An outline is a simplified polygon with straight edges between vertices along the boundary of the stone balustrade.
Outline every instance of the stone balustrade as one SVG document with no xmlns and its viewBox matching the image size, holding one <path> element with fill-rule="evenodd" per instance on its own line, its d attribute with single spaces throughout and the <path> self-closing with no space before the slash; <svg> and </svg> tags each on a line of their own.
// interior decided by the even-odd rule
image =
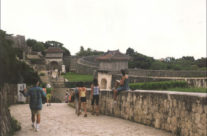
<svg viewBox="0 0 207 136">
<path fill-rule="evenodd" d="M 160 129 L 168 131 L 180 136 L 206 136 L 207 132 L 206 128 L 207 128 L 207 93 L 183 93 L 179 92 L 159 91 L 151 91 L 138 90 L 125 92 L 120 93 L 117 98 L 117 103 L 114 104 L 112 91 L 101 91 L 100 98 L 100 113 L 111 116 L 118 117 L 136 122 Z M 87 90 L 87 104 L 88 110 L 91 110 L 90 90 Z"/>
</svg>

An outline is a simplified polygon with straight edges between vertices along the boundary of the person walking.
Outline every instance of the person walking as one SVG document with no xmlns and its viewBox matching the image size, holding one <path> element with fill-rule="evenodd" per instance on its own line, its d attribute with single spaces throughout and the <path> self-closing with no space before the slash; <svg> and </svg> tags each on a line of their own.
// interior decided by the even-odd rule
<svg viewBox="0 0 207 136">
<path fill-rule="evenodd" d="M 79 93 L 78 86 L 79 88 L 79 83 L 77 83 L 76 88 L 74 90 L 74 101 L 75 109 L 75 113 L 79 116 L 80 115 L 79 110 L 80 112 L 81 102 L 79 100 Z"/>
<path fill-rule="evenodd" d="M 36 129 L 36 131 L 39 131 L 40 125 L 40 117 L 41 113 L 40 115 L 42 108 L 42 97 L 46 97 L 46 95 L 42 88 L 40 87 L 39 86 L 39 81 L 37 81 L 36 86 L 35 86 L 31 88 L 27 91 L 27 89 L 23 90 L 25 91 L 20 91 L 24 94 L 23 95 L 27 97 L 30 96 L 30 100 L 29 104 L 31 111 L 31 117 L 32 123 L 32 127 Z M 36 124 L 35 121 L 35 115 L 36 117 Z"/>
<path fill-rule="evenodd" d="M 92 115 L 94 115 L 95 114 L 94 107 L 94 101 L 96 104 L 96 115 L 98 116 L 99 114 L 99 96 L 100 88 L 98 84 L 98 80 L 96 78 L 93 80 L 93 84 L 91 86 L 91 98 L 92 102 L 91 100 L 92 110 Z"/>
<path fill-rule="evenodd" d="M 46 93 L 47 102 L 47 106 L 51 106 L 51 101 L 52 93 L 52 89 L 50 84 L 47 84 Z"/>
<path fill-rule="evenodd" d="M 122 77 L 120 81 L 118 82 L 117 83 L 118 88 L 116 90 L 116 87 L 113 91 L 114 97 L 115 102 L 116 100 L 118 92 L 119 94 L 121 91 L 125 91 L 129 90 L 129 84 L 128 86 L 129 83 L 128 78 L 128 74 L 127 76 L 125 70 L 122 69 L 121 71 L 122 75 Z"/>
<path fill-rule="evenodd" d="M 80 82 L 80 87 L 78 88 L 79 92 L 79 101 L 81 101 L 82 106 L 83 104 L 84 113 L 84 117 L 87 117 L 86 102 L 86 89 L 83 84 L 83 82 Z M 80 107 L 79 109 L 79 113 L 78 113 L 80 116 Z"/>
</svg>

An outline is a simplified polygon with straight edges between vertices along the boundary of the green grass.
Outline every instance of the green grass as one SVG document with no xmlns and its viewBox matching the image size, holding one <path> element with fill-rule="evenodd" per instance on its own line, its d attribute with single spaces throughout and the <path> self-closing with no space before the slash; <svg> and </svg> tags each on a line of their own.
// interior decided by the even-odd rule
<svg viewBox="0 0 207 136">
<path fill-rule="evenodd" d="M 170 88 L 166 90 L 172 91 L 185 92 L 194 92 L 207 93 L 207 88 Z"/>
<path fill-rule="evenodd" d="M 69 72 L 65 74 L 64 77 L 65 78 L 69 80 L 69 82 L 81 82 L 79 81 L 86 82 L 91 82 L 93 79 L 93 75 L 86 75 L 80 74 Z"/>
</svg>

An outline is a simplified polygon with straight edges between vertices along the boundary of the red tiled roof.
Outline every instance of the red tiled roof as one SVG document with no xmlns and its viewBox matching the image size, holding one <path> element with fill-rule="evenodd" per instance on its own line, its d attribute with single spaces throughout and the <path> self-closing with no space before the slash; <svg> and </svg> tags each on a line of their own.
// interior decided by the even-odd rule
<svg viewBox="0 0 207 136">
<path fill-rule="evenodd" d="M 121 52 L 118 51 L 120 50 L 117 50 L 113 51 L 109 51 L 105 53 L 105 54 L 98 57 L 97 56 L 97 60 L 129 60 L 129 56 L 126 55 L 121 53 Z"/>
<path fill-rule="evenodd" d="M 59 48 L 53 47 L 49 47 L 46 51 L 46 53 L 63 53 L 63 50 Z"/>
</svg>

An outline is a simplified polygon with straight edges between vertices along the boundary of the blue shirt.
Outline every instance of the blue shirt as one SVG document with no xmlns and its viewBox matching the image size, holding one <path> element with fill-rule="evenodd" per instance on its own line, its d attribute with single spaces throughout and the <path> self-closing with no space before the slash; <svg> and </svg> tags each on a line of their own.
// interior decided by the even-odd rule
<svg viewBox="0 0 207 136">
<path fill-rule="evenodd" d="M 99 86 L 94 86 L 93 91 L 93 95 L 99 95 Z"/>
<path fill-rule="evenodd" d="M 32 87 L 34 88 L 30 88 L 25 95 L 26 96 L 30 96 L 30 102 L 29 106 L 30 104 L 30 109 L 35 110 L 41 110 L 42 108 L 42 96 L 46 97 L 46 95 L 42 88 L 40 87 Z"/>
</svg>

